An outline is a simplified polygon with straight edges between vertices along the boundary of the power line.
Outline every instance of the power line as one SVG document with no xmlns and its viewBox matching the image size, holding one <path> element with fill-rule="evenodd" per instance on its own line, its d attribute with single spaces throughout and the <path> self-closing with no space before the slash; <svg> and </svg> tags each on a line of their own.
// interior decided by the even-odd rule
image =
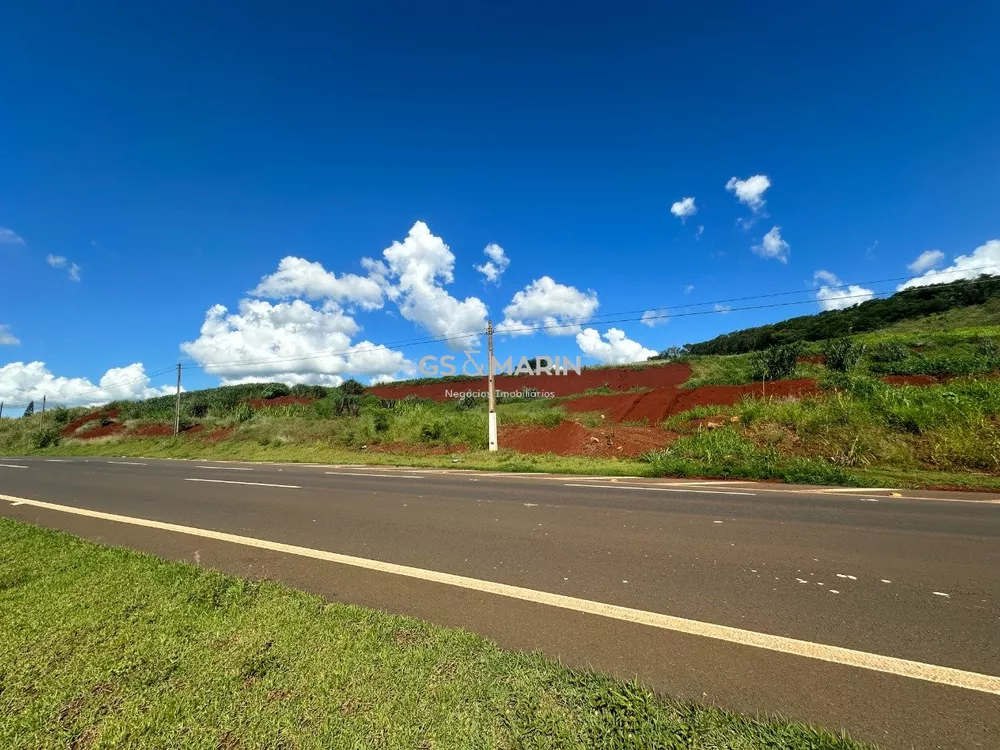
<svg viewBox="0 0 1000 750">
<path fill-rule="evenodd" d="M 499 329 L 497 333 L 501 335 L 573 328 L 586 323 L 602 325 L 669 318 L 677 318 L 813 304 L 816 298 L 782 303 L 688 312 L 649 314 L 651 308 L 575 318 L 567 318 L 557 323 L 529 325 Z M 401 349 L 429 343 L 442 343 L 485 335 L 484 331 L 477 330 L 447 336 L 427 337 L 420 339 L 406 339 L 366 348 L 353 347 L 340 350 L 331 350 L 305 355 L 273 358 L 265 360 L 236 360 L 228 362 L 202 364 L 191 360 L 189 364 L 205 371 L 228 367 L 278 364 L 392 349 Z M 807 289 L 746 296 L 677 306 L 681 308 L 696 307 L 759 299 L 766 299 L 797 294 L 812 294 L 815 290 Z M 913 292 L 926 287 L 915 287 L 897 292 L 890 290 L 841 296 L 837 300 L 860 299 L 870 299 L 891 293 L 898 294 Z M 853 286 L 894 282 L 916 277 L 906 276 L 836 285 L 827 285 L 827 289 L 848 289 Z M 981 279 L 954 280 L 953 285 L 979 283 Z M 595 320 L 600 317 L 636 315 L 641 313 L 642 317 L 618 317 L 613 320 Z M 977 270 L 1000 267 L 1000 264 L 991 264 L 966 270 Z M 670 310 L 665 305 L 652 310 Z"/>
</svg>

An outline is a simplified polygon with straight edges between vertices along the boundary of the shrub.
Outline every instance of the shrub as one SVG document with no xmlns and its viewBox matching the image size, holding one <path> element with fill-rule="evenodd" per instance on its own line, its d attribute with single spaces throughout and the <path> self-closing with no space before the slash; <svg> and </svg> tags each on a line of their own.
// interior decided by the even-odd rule
<svg viewBox="0 0 1000 750">
<path fill-rule="evenodd" d="M 348 396 L 362 396 L 366 391 L 365 385 L 354 379 L 348 379 L 342 383 L 339 387 L 341 393 Z"/>
<path fill-rule="evenodd" d="M 235 406 L 231 411 L 231 415 L 236 421 L 241 423 L 248 421 L 254 417 L 254 410 L 249 404 L 244 402 Z"/>
<path fill-rule="evenodd" d="M 206 403 L 201 401 L 197 401 L 188 405 L 188 411 L 191 416 L 195 418 L 202 418 L 206 416 L 210 406 Z"/>
<path fill-rule="evenodd" d="M 373 426 L 376 432 L 383 433 L 389 430 L 391 421 L 389 415 L 383 411 L 380 411 L 375 414 L 373 421 Z"/>
<path fill-rule="evenodd" d="M 347 416 L 356 417 L 360 414 L 361 400 L 357 395 L 347 395 L 341 394 L 334 400 L 334 411 L 337 416 Z"/>
<path fill-rule="evenodd" d="M 53 412 L 53 419 L 58 424 L 65 425 L 69 420 L 69 410 L 63 407 L 57 407 Z"/>
<path fill-rule="evenodd" d="M 864 352 L 864 345 L 859 345 L 849 338 L 841 338 L 828 341 L 824 347 L 825 364 L 829 369 L 841 372 L 847 372 L 855 368 L 859 363 Z"/>
<path fill-rule="evenodd" d="M 444 432 L 444 426 L 440 421 L 435 421 L 430 423 L 426 423 L 422 426 L 421 433 L 422 439 L 426 441 L 435 441 L 440 440 Z"/>
<path fill-rule="evenodd" d="M 883 341 L 874 346 L 870 352 L 869 357 L 872 361 L 880 363 L 892 363 L 899 362 L 905 359 L 909 356 L 909 352 L 908 348 L 898 341 Z"/>
<path fill-rule="evenodd" d="M 52 446 L 58 445 L 60 437 L 59 432 L 54 426 L 46 426 L 35 432 L 32 437 L 32 442 L 35 447 L 40 449 Z"/>
<path fill-rule="evenodd" d="M 270 399 L 277 398 L 289 395 L 290 389 L 286 385 L 279 383 L 273 383 L 265 385 L 261 392 L 261 399 Z"/>
<path fill-rule="evenodd" d="M 475 408 L 484 402 L 484 400 L 470 394 L 465 394 L 457 401 L 456 405 L 459 410 L 469 410 Z"/>
<path fill-rule="evenodd" d="M 290 391 L 290 395 L 300 398 L 306 398 L 321 399 L 327 396 L 329 389 L 323 386 L 319 385 L 296 384 L 291 387 Z"/>
<path fill-rule="evenodd" d="M 801 344 L 793 343 L 772 347 L 763 351 L 755 352 L 750 358 L 750 370 L 754 380 L 777 380 L 786 378 L 794 372 L 799 354 L 801 350 Z"/>
<path fill-rule="evenodd" d="M 977 353 L 983 357 L 995 359 L 1000 358 L 1000 345 L 996 339 L 986 338 L 982 338 L 977 341 Z"/>
</svg>

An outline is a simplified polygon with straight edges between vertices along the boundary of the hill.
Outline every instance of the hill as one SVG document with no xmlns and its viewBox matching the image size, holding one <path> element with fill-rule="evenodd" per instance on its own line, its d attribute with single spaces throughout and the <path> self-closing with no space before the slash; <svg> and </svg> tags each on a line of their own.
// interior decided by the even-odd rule
<svg viewBox="0 0 1000 750">
<path fill-rule="evenodd" d="M 1000 300 L 1000 276 L 982 276 L 974 281 L 960 280 L 951 283 L 908 289 L 883 299 L 874 299 L 849 308 L 796 317 L 776 323 L 723 334 L 708 341 L 687 345 L 687 352 L 697 355 L 721 355 L 741 354 L 790 343 L 819 341 L 879 330 L 906 322 L 910 324 L 899 331 L 944 330 L 950 327 L 1000 325 L 1000 315 L 997 305 Z M 925 329 L 919 321 L 929 317 Z M 947 313 L 947 320 L 941 319 Z"/>
</svg>

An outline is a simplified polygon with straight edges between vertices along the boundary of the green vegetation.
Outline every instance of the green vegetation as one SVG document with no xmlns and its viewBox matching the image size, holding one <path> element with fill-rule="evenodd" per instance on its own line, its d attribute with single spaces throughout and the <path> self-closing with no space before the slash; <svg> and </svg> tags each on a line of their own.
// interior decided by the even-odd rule
<svg viewBox="0 0 1000 750">
<path fill-rule="evenodd" d="M 910 321 L 956 309 L 989 304 L 993 307 L 1000 296 L 1000 276 L 982 276 L 976 281 L 959 280 L 951 283 L 907 289 L 884 299 L 875 299 L 841 310 L 826 311 L 818 314 L 797 317 L 776 323 L 721 335 L 709 341 L 686 346 L 687 352 L 695 355 L 718 354 L 740 354 L 789 343 L 818 341 L 878 330 L 902 321 Z"/>
<path fill-rule="evenodd" d="M 405 748 L 690 748 L 849 750 L 862 746 L 827 732 L 786 721 L 746 718 L 711 707 L 658 698 L 637 682 L 623 683 L 597 673 L 570 671 L 539 655 L 511 653 L 474 634 L 348 605 L 332 603 L 270 582 L 251 582 L 126 550 L 110 548 L 0 518 L 0 741 L 2 747 L 63 748 L 153 748 L 362 747 Z"/>
<path fill-rule="evenodd" d="M 868 474 L 844 474 L 843 469 L 894 472 L 894 477 L 923 471 L 952 473 L 951 479 L 937 483 L 964 486 L 1000 487 L 1000 380 L 967 378 L 929 387 L 893 386 L 864 375 L 830 375 L 825 385 L 834 390 L 798 400 L 747 399 L 732 407 L 703 407 L 668 420 L 667 427 L 681 428 L 693 418 L 709 417 L 720 426 L 712 430 L 701 430 L 672 444 L 667 450 L 646 457 L 658 472 L 682 475 L 694 473 L 762 478 L 773 475 L 787 480 L 851 484 Z"/>
</svg>

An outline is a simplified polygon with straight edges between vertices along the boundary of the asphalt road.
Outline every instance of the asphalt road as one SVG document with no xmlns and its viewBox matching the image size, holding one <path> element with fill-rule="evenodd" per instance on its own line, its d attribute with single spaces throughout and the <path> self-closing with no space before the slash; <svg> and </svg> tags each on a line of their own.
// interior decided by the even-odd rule
<svg viewBox="0 0 1000 750">
<path fill-rule="evenodd" d="M 625 677 L 637 676 L 659 691 L 754 714 L 777 714 L 837 729 L 890 748 L 931 747 L 1000 748 L 1000 497 L 983 495 L 870 491 L 825 491 L 749 483 L 711 483 L 419 471 L 385 468 L 272 465 L 138 459 L 0 459 L 0 494 L 18 499 L 0 502 L 0 514 L 242 575 L 271 577 L 324 596 L 476 630 L 507 647 L 543 651 L 573 666 L 591 666 Z M 66 507 L 122 516 L 116 520 L 69 513 Z M 149 521 L 186 526 L 188 531 L 149 527 Z M 900 659 L 919 663 L 919 680 Z M 278 549 L 259 540 L 296 546 Z"/>
</svg>

